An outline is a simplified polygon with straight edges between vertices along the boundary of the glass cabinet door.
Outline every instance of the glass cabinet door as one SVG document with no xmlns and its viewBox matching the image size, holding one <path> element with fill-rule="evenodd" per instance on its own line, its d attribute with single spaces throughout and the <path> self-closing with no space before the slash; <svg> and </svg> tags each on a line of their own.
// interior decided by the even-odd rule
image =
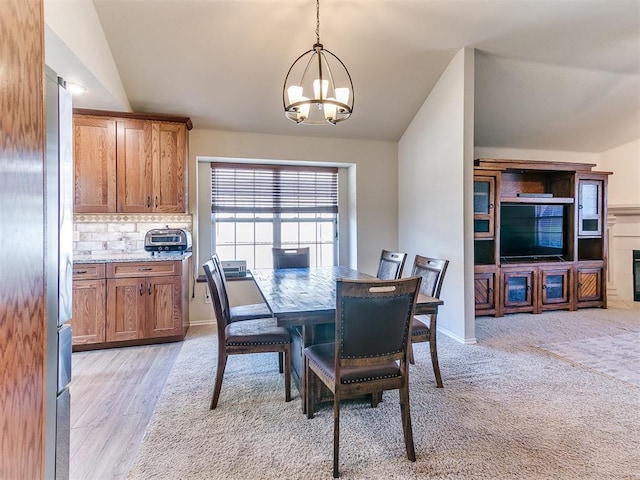
<svg viewBox="0 0 640 480">
<path fill-rule="evenodd" d="M 474 232 L 476 238 L 490 238 L 494 236 L 495 198 L 495 181 L 494 177 L 476 176 L 474 179 Z"/>
<path fill-rule="evenodd" d="M 602 234 L 602 200 L 603 182 L 600 180 L 585 180 L 579 180 L 578 219 L 579 219 L 578 236 L 598 236 Z"/>
</svg>

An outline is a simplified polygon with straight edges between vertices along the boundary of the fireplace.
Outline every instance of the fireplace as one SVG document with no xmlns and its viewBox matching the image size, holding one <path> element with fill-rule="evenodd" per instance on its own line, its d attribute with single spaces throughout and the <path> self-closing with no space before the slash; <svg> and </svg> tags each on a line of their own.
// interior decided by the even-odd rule
<svg viewBox="0 0 640 480">
<path fill-rule="evenodd" d="M 633 274 L 634 296 L 634 301 L 640 301 L 640 250 L 633 250 Z"/>
</svg>

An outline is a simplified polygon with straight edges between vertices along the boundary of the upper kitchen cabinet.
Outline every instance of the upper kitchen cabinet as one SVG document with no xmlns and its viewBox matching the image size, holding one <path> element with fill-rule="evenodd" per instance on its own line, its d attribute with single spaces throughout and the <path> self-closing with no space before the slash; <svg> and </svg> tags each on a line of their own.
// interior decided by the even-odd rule
<svg viewBox="0 0 640 480">
<path fill-rule="evenodd" d="M 74 116 L 74 213 L 107 213 L 116 211 L 116 120 L 111 118 Z"/>
<path fill-rule="evenodd" d="M 192 127 L 191 121 L 185 117 L 75 109 L 74 113 L 75 147 L 75 183 L 76 191 L 74 209 L 75 213 L 186 213 L 187 204 L 187 182 L 188 132 Z"/>
</svg>

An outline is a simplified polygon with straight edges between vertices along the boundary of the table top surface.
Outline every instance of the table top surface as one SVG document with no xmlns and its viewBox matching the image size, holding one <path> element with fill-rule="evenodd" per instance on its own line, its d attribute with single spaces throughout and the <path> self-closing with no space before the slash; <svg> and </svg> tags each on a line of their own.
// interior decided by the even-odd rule
<svg viewBox="0 0 640 480">
<path fill-rule="evenodd" d="M 336 282 L 337 278 L 363 280 L 374 280 L 376 277 L 342 266 L 325 267 L 297 268 L 276 270 L 272 269 L 257 269 L 251 271 L 258 288 L 272 312 L 281 324 L 292 324 L 307 317 L 316 317 L 315 323 L 321 323 L 324 316 L 326 322 L 332 322 L 335 314 L 336 300 Z M 436 298 L 420 295 L 416 309 L 417 314 L 421 310 L 427 313 L 437 309 L 443 302 Z M 294 321 L 288 323 L 287 319 Z"/>
</svg>

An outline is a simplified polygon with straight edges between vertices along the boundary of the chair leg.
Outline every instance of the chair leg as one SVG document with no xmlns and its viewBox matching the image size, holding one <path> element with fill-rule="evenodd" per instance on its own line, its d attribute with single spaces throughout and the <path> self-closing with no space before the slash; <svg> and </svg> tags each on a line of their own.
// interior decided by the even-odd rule
<svg viewBox="0 0 640 480">
<path fill-rule="evenodd" d="M 414 354 L 413 349 L 412 343 L 409 343 L 409 361 L 411 364 L 415 364 Z"/>
<path fill-rule="evenodd" d="M 286 344 L 284 352 L 279 352 L 280 357 L 284 356 L 284 370 L 285 392 L 285 401 L 290 403 L 291 399 L 291 344 Z"/>
<path fill-rule="evenodd" d="M 278 352 L 279 368 L 279 373 L 283 373 L 283 352 Z"/>
<path fill-rule="evenodd" d="M 308 419 L 312 419 L 314 417 L 315 405 L 314 391 L 313 390 L 315 382 L 315 376 L 314 372 L 310 369 L 308 357 L 305 356 L 304 388 L 303 389 L 305 392 L 306 415 Z"/>
<path fill-rule="evenodd" d="M 409 398 L 409 387 L 407 382 L 399 391 L 401 412 L 405 445 L 408 459 L 414 463 L 416 460 L 415 450 L 412 431 Z"/>
<path fill-rule="evenodd" d="M 333 466 L 333 478 L 339 478 L 339 428 L 340 406 L 340 397 L 337 388 L 334 394 L 334 443 Z"/>
<path fill-rule="evenodd" d="M 440 372 L 438 359 L 437 352 L 436 338 L 435 331 L 431 331 L 429 342 L 430 345 L 430 349 L 432 364 L 436 380 L 437 388 L 443 388 L 443 384 Z"/>
<path fill-rule="evenodd" d="M 222 382 L 228 356 L 227 356 L 226 352 L 219 352 L 217 365 L 216 372 L 216 376 L 214 390 L 210 406 L 210 409 L 216 409 L 221 390 Z"/>
<path fill-rule="evenodd" d="M 382 391 L 378 392 L 376 392 L 371 394 L 371 407 L 375 409 L 382 400 Z"/>
</svg>

